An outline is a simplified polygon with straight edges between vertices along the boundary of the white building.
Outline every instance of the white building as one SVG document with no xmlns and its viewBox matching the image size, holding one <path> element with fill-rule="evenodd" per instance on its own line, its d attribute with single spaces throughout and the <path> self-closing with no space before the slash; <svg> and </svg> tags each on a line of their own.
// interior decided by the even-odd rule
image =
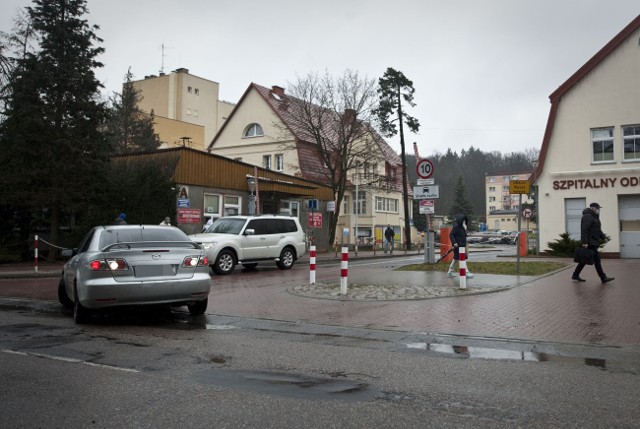
<svg viewBox="0 0 640 429">
<path fill-rule="evenodd" d="M 550 96 L 551 106 L 537 169 L 533 180 L 539 187 L 538 215 L 541 250 L 548 248 L 547 243 L 557 240 L 561 233 L 568 232 L 574 239 L 579 239 L 581 212 L 592 202 L 598 202 L 602 207 L 600 216 L 603 230 L 611 239 L 602 250 L 606 254 L 627 258 L 640 258 L 640 16 L 638 16 L 554 92 Z"/>
</svg>

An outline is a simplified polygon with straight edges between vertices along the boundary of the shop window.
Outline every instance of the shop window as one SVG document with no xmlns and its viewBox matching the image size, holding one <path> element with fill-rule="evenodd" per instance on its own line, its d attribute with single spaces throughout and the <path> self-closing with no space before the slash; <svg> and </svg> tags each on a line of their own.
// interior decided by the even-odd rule
<svg viewBox="0 0 640 429">
<path fill-rule="evenodd" d="M 219 217 L 221 214 L 221 209 L 220 205 L 221 195 L 213 194 L 204 194 L 204 216 L 210 216 Z"/>
<path fill-rule="evenodd" d="M 241 197 L 237 196 L 226 195 L 224 198 L 224 215 L 227 216 L 238 215 L 241 211 Z"/>
</svg>

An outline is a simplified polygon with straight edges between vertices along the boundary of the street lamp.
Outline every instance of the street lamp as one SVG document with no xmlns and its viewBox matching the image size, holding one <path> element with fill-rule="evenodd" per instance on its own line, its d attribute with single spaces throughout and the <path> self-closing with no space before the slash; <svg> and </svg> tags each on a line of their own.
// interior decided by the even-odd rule
<svg viewBox="0 0 640 429">
<path fill-rule="evenodd" d="M 253 176 L 247 176 L 247 183 L 249 191 L 249 203 L 248 207 L 249 215 L 255 215 L 256 213 L 256 203 L 255 199 L 256 183 L 256 178 Z"/>
</svg>

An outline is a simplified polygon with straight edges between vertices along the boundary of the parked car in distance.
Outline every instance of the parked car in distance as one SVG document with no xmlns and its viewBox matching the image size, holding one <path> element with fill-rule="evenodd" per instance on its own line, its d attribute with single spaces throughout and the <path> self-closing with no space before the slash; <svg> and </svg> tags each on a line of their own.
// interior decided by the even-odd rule
<svg viewBox="0 0 640 429">
<path fill-rule="evenodd" d="M 153 225 L 115 225 L 94 227 L 84 237 L 70 259 L 64 266 L 58 289 L 58 300 L 66 307 L 73 307 L 75 323 L 88 323 L 96 310 L 122 306 L 161 305 L 187 306 L 192 315 L 202 315 L 206 310 L 212 281 L 209 271 L 208 260 L 202 247 L 190 240 L 186 234 L 176 227 Z"/>
<path fill-rule="evenodd" d="M 261 262 L 274 260 L 280 269 L 289 269 L 293 267 L 295 262 L 306 251 L 305 236 L 297 217 L 270 215 L 260 216 L 231 216 L 219 218 L 208 228 L 202 233 L 190 235 L 190 239 L 202 245 L 206 252 L 211 266 L 215 273 L 223 275 L 232 273 L 237 264 L 241 264 L 246 268 L 254 268 Z"/>
</svg>

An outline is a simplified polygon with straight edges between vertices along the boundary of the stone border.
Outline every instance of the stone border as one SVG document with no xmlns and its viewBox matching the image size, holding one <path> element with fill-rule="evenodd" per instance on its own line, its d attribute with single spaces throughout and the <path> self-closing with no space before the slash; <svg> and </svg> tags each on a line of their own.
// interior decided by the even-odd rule
<svg viewBox="0 0 640 429">
<path fill-rule="evenodd" d="M 366 301 L 373 302 L 407 300 L 418 300 L 475 295 L 496 292 L 509 289 L 512 286 L 490 287 L 469 287 L 465 289 L 448 286 L 417 286 L 350 284 L 346 295 L 340 295 L 340 284 L 316 284 L 310 285 L 295 286 L 286 290 L 291 294 L 309 298 L 349 301 Z"/>
</svg>

